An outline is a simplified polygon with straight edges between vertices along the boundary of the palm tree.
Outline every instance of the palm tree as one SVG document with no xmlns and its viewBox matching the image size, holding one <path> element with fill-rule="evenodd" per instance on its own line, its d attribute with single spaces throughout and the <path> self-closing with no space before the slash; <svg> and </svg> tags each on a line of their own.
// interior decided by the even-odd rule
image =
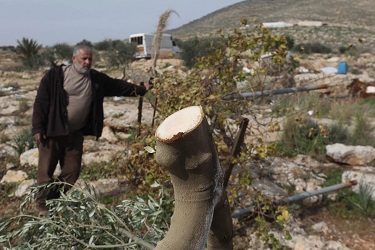
<svg viewBox="0 0 375 250">
<path fill-rule="evenodd" d="M 15 50 L 16 52 L 20 57 L 24 66 L 28 68 L 34 68 L 39 66 L 41 61 L 40 57 L 39 52 L 43 45 L 39 45 L 36 40 L 26 38 L 22 38 L 22 40 L 21 41 L 17 40 L 18 45 L 17 46 Z"/>
</svg>

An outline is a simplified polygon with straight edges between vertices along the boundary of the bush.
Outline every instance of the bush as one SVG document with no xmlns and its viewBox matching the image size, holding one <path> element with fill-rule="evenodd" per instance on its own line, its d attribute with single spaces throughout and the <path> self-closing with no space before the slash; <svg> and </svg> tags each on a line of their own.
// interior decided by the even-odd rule
<svg viewBox="0 0 375 250">
<path fill-rule="evenodd" d="M 112 49 L 113 45 L 113 41 L 111 39 L 107 39 L 102 41 L 96 43 L 95 42 L 93 46 L 96 50 L 101 51 L 110 51 L 108 50 Z"/>
<path fill-rule="evenodd" d="M 217 49 L 224 46 L 224 39 L 220 38 L 199 38 L 195 37 L 184 42 L 180 41 L 179 40 L 177 45 L 183 50 L 180 54 L 181 59 L 184 61 L 186 67 L 190 68 L 193 67 L 197 60 L 202 57 L 210 54 Z"/>
<path fill-rule="evenodd" d="M 36 144 L 32 134 L 31 129 L 27 128 L 28 129 L 23 129 L 19 135 L 17 137 L 16 135 L 15 141 L 16 145 L 14 147 L 19 155 L 26 151 L 36 147 Z"/>
<path fill-rule="evenodd" d="M 112 40 L 107 54 L 106 57 L 110 65 L 110 66 L 119 68 L 120 67 L 126 68 L 130 63 L 130 62 L 134 60 L 134 55 L 136 51 L 136 45 L 132 43 L 125 43 L 119 40 L 114 40 L 113 42 Z"/>
<path fill-rule="evenodd" d="M 355 117 L 355 128 L 353 132 L 350 136 L 350 144 L 353 145 L 375 146 L 375 138 L 370 134 L 373 132 L 374 126 L 371 125 L 371 123 L 366 115 L 361 114 L 357 114 Z"/>
<path fill-rule="evenodd" d="M 295 44 L 295 42 L 294 38 L 288 35 L 286 36 L 287 46 L 288 50 L 294 49 L 293 48 Z"/>
<path fill-rule="evenodd" d="M 341 54 L 343 54 L 347 52 L 349 48 L 345 46 L 340 46 L 338 49 Z"/>
<path fill-rule="evenodd" d="M 83 39 L 83 40 L 77 43 L 76 45 L 85 45 L 89 47 L 93 47 L 93 46 L 92 42 L 85 39 Z"/>
<path fill-rule="evenodd" d="M 294 45 L 293 51 L 301 53 L 309 54 L 314 53 L 327 54 L 332 52 L 332 49 L 319 43 L 307 43 L 303 44 L 299 44 L 295 46 Z"/>
<path fill-rule="evenodd" d="M 324 126 L 320 125 L 309 119 L 297 120 L 289 117 L 284 126 L 284 131 L 282 137 L 276 144 L 277 154 L 283 156 L 295 156 L 299 154 L 304 154 L 313 156 L 319 158 L 325 158 L 325 146 L 334 143 L 344 142 L 347 138 L 348 131 L 338 126 L 332 126 L 328 128 Z"/>
<path fill-rule="evenodd" d="M 52 46 L 52 48 L 53 54 L 54 52 L 55 59 L 60 60 L 72 61 L 71 60 L 72 56 L 73 48 L 72 46 L 66 43 L 59 43 Z"/>
</svg>

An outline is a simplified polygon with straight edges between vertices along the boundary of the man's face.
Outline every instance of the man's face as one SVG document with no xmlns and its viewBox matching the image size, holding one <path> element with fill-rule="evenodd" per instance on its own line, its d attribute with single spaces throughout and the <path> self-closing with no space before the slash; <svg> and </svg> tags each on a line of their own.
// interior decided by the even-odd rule
<svg viewBox="0 0 375 250">
<path fill-rule="evenodd" d="M 79 54 L 76 56 L 73 55 L 72 59 L 75 67 L 81 74 L 85 74 L 86 73 L 91 69 L 92 61 L 92 55 L 89 51 L 80 49 L 82 50 L 79 50 Z"/>
</svg>

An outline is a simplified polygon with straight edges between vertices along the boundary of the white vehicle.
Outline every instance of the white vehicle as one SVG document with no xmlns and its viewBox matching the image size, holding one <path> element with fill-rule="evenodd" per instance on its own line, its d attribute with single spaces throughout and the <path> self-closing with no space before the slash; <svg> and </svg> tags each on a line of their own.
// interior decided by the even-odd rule
<svg viewBox="0 0 375 250">
<path fill-rule="evenodd" d="M 152 48 L 153 44 L 154 34 L 138 33 L 139 34 L 134 34 L 130 35 L 129 40 L 129 42 L 135 43 L 137 46 L 137 51 L 134 57 L 138 59 L 143 58 L 151 58 L 152 54 Z M 162 36 L 160 48 L 160 52 L 167 53 L 171 53 L 174 55 L 178 54 L 180 52 L 180 48 L 178 47 L 170 34 L 163 34 Z"/>
</svg>

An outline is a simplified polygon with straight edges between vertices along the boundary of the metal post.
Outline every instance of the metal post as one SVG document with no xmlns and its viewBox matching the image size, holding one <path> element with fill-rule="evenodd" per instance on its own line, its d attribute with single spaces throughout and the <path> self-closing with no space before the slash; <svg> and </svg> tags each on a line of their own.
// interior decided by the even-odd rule
<svg viewBox="0 0 375 250">
<path fill-rule="evenodd" d="M 351 187 L 358 184 L 357 180 L 353 180 L 348 182 L 334 185 L 316 190 L 311 191 L 302 193 L 287 197 L 278 201 L 274 202 L 275 205 L 283 205 L 300 200 L 311 197 L 312 196 L 323 194 L 335 191 L 345 188 Z M 255 212 L 255 206 L 252 206 L 247 208 L 235 210 L 232 214 L 232 218 L 238 218 L 242 217 L 247 216 Z"/>
</svg>

